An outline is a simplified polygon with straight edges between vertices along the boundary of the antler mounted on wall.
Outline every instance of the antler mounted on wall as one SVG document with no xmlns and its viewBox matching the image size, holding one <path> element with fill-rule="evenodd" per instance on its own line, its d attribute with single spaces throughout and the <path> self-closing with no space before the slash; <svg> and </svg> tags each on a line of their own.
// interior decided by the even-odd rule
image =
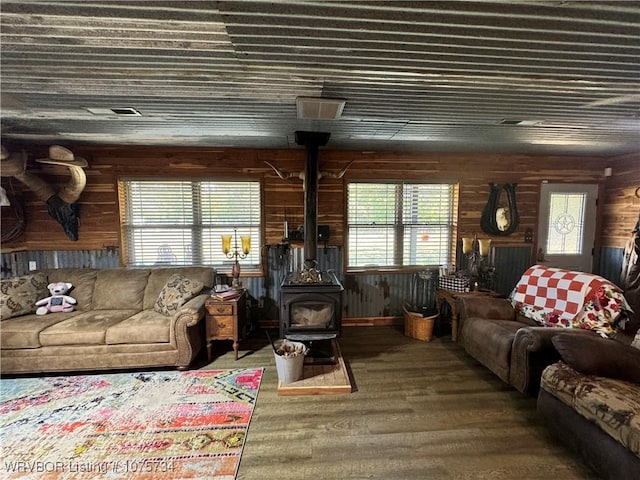
<svg viewBox="0 0 640 480">
<path fill-rule="evenodd" d="M 79 216 L 79 207 L 76 203 L 86 184 L 86 176 L 83 169 L 89 165 L 83 158 L 76 158 L 70 150 L 54 144 L 49 149 L 49 157 L 42 159 L 36 159 L 37 163 L 67 166 L 69 170 L 71 177 L 68 183 L 58 191 L 43 179 L 27 170 L 27 158 L 25 152 L 13 153 L 9 154 L 5 148 L 1 147 L 0 159 L 2 163 L 1 176 L 6 177 L 14 177 L 25 185 L 41 200 L 47 204 L 49 214 L 62 226 L 67 236 L 75 242 L 78 238 Z"/>
<path fill-rule="evenodd" d="M 300 172 L 290 173 L 279 169 L 269 162 L 268 161 L 264 161 L 264 163 L 270 166 L 281 179 L 286 180 L 292 178 L 298 178 L 302 180 L 304 180 L 305 174 L 304 170 Z"/>
<path fill-rule="evenodd" d="M 264 163 L 270 166 L 281 179 L 286 180 L 293 178 L 298 178 L 304 181 L 305 177 L 305 171 L 295 172 L 287 172 L 279 169 L 269 162 L 264 160 Z M 339 179 L 343 177 L 353 162 L 353 159 L 347 166 L 338 173 L 330 172 L 324 172 L 322 171 L 318 172 L 318 180 L 324 177 L 331 178 L 335 178 Z"/>
</svg>

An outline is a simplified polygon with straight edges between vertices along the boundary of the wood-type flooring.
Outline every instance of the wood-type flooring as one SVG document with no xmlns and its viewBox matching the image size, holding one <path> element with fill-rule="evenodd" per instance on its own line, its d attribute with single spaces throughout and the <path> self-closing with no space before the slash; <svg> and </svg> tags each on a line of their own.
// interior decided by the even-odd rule
<svg viewBox="0 0 640 480">
<path fill-rule="evenodd" d="M 597 479 L 597 475 L 550 434 L 537 416 L 535 398 L 524 395 L 507 385 L 469 356 L 447 336 L 437 337 L 427 343 L 404 336 L 401 327 L 345 327 L 339 344 L 351 376 L 354 393 L 334 395 L 278 396 L 277 391 L 277 373 L 272 349 L 263 331 L 257 331 L 246 341 L 240 343 L 240 359 L 234 361 L 230 342 L 214 342 L 212 363 L 201 360 L 200 368 L 266 367 L 238 473 L 237 480 L 446 480 L 453 479 L 514 480 L 535 479 L 554 480 Z"/>
</svg>

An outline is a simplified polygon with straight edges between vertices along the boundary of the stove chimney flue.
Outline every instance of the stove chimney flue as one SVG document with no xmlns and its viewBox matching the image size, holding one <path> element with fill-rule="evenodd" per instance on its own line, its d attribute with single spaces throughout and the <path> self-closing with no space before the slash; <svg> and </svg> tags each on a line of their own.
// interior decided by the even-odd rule
<svg viewBox="0 0 640 480">
<path fill-rule="evenodd" d="M 305 146 L 307 155 L 305 167 L 304 184 L 304 249 L 305 261 L 315 261 L 317 256 L 317 238 L 318 234 L 317 223 L 317 200 L 319 175 L 318 158 L 318 147 L 326 145 L 330 137 L 330 133 L 324 132 L 318 132 L 296 131 L 295 136 L 296 143 Z"/>
</svg>

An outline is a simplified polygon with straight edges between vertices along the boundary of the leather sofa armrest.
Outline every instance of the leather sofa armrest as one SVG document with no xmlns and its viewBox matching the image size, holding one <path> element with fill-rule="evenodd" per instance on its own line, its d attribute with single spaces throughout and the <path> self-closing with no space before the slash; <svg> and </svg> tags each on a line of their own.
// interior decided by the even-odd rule
<svg viewBox="0 0 640 480">
<path fill-rule="evenodd" d="M 551 327 L 535 327 L 528 326 L 519 329 L 516 333 L 512 344 L 509 379 L 509 383 L 522 393 L 528 392 L 535 396 L 538 392 L 542 371 L 547 366 L 560 360 L 560 356 L 552 342 L 552 338 L 557 335 L 597 335 L 593 332 L 588 330 L 555 328 Z"/>
<path fill-rule="evenodd" d="M 176 365 L 179 369 L 186 369 L 189 365 L 203 344 L 202 337 L 198 324 L 205 317 L 205 309 L 204 304 L 210 294 L 202 294 L 195 297 L 183 305 L 180 309 L 174 316 L 172 320 L 172 330 L 175 340 L 178 353 Z"/>
</svg>

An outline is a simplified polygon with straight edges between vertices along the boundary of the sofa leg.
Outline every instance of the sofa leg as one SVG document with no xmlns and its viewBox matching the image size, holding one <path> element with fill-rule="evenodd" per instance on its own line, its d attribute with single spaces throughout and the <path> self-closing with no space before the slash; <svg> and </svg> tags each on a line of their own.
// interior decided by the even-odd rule
<svg viewBox="0 0 640 480">
<path fill-rule="evenodd" d="M 179 366 L 177 367 L 176 367 L 178 371 L 185 371 L 189 370 L 189 367 L 187 366 Z"/>
</svg>

